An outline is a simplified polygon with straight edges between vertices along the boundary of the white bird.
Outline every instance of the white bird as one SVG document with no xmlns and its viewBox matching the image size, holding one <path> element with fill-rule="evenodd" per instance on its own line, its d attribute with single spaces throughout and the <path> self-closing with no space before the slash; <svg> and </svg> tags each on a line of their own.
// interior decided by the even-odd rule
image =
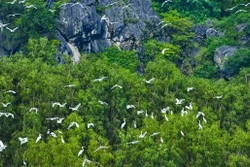
<svg viewBox="0 0 250 167">
<path fill-rule="evenodd" d="M 136 129 L 137 128 L 137 124 L 135 119 L 133 122 L 134 129 L 135 128 Z"/>
<path fill-rule="evenodd" d="M 24 144 L 28 142 L 28 137 L 22 138 L 20 137 L 18 138 L 20 142 L 20 145 Z"/>
<path fill-rule="evenodd" d="M 66 85 L 63 87 L 73 88 L 71 87 L 76 87 L 76 85 L 72 84 L 68 84 L 70 85 Z"/>
<path fill-rule="evenodd" d="M 128 109 L 135 108 L 135 105 L 126 105 L 126 109 Z"/>
<path fill-rule="evenodd" d="M 74 4 L 70 6 L 72 7 L 76 5 L 80 5 L 81 8 L 86 9 L 81 3 L 77 2 L 78 3 L 74 3 Z"/>
<path fill-rule="evenodd" d="M 203 121 L 206 123 L 207 123 L 207 119 L 206 121 L 205 117 L 203 117 Z"/>
<path fill-rule="evenodd" d="M 171 24 L 169 23 L 165 23 L 167 24 L 162 25 L 160 29 L 158 30 L 160 30 L 169 25 Z"/>
<path fill-rule="evenodd" d="M 176 105 L 182 104 L 182 102 L 186 99 L 180 99 L 176 98 Z"/>
<path fill-rule="evenodd" d="M 121 89 L 123 88 L 123 87 L 117 84 L 115 84 L 111 89 L 111 90 L 117 87 Z"/>
<path fill-rule="evenodd" d="M 53 13 L 54 12 L 57 10 L 49 9 L 49 11 Z"/>
<path fill-rule="evenodd" d="M 14 114 L 10 113 L 4 113 L 0 112 L 0 117 L 3 115 L 8 118 L 10 115 L 14 120 Z"/>
<path fill-rule="evenodd" d="M 101 76 L 103 77 L 98 78 L 93 80 L 93 82 L 100 82 L 109 77 Z"/>
<path fill-rule="evenodd" d="M 24 5 L 26 9 L 32 8 L 36 9 L 38 8 L 33 5 L 27 5 L 29 6 L 25 5 Z"/>
<path fill-rule="evenodd" d="M 123 121 L 124 121 L 121 125 L 121 129 L 123 129 L 125 127 L 126 123 L 126 118 L 124 118 Z"/>
<path fill-rule="evenodd" d="M 114 3 L 107 4 L 105 7 L 113 6 L 115 4 L 119 2 L 112 2 Z"/>
<path fill-rule="evenodd" d="M 144 111 L 142 110 L 138 110 L 137 113 L 137 115 L 144 113 Z"/>
<path fill-rule="evenodd" d="M 14 13 L 12 14 L 8 14 L 7 17 L 14 17 L 22 14 L 18 13 Z"/>
<path fill-rule="evenodd" d="M 85 158 L 82 164 L 82 167 L 85 167 L 85 164 L 88 163 L 89 163 L 93 162 Z"/>
<path fill-rule="evenodd" d="M 151 83 L 155 78 L 154 77 L 148 80 L 144 80 L 146 79 L 142 80 L 144 81 L 148 84 L 152 84 Z"/>
<path fill-rule="evenodd" d="M 147 132 L 144 132 L 144 134 L 141 130 L 141 135 L 140 133 L 139 138 L 144 138 L 146 136 Z"/>
<path fill-rule="evenodd" d="M 8 3 L 13 5 L 13 4 L 18 0 L 14 0 L 10 2 L 5 2 Z"/>
<path fill-rule="evenodd" d="M 212 98 L 220 99 L 224 96 L 222 95 L 218 96 L 216 96 Z"/>
<path fill-rule="evenodd" d="M 2 103 L 3 107 L 6 107 L 4 108 L 8 107 L 9 104 L 10 106 L 11 102 L 7 102 L 9 103 Z"/>
<path fill-rule="evenodd" d="M 80 151 L 78 153 L 78 158 L 84 151 L 84 146 L 82 146 Z"/>
<path fill-rule="evenodd" d="M 56 105 L 62 108 L 63 107 L 64 107 L 67 103 L 62 104 L 58 102 L 54 102 L 52 105 L 53 109 L 55 106 Z"/>
<path fill-rule="evenodd" d="M 227 9 L 224 11 L 230 11 L 234 10 L 237 6 L 238 5 L 235 6 Z"/>
<path fill-rule="evenodd" d="M 196 116 L 196 118 L 198 118 L 202 115 L 204 118 L 205 114 L 202 112 L 200 110 Z"/>
<path fill-rule="evenodd" d="M 201 124 L 200 120 L 198 120 L 198 127 L 199 129 L 203 129 L 202 125 Z"/>
<path fill-rule="evenodd" d="M 155 136 L 160 134 L 160 132 L 154 132 L 154 133 L 150 135 L 150 137 Z"/>
<path fill-rule="evenodd" d="M 155 113 L 151 112 L 151 119 L 154 119 L 154 114 Z"/>
<path fill-rule="evenodd" d="M 51 132 L 50 135 L 55 138 L 58 136 L 53 132 Z"/>
<path fill-rule="evenodd" d="M 88 130 L 91 126 L 94 127 L 94 123 L 91 122 L 87 124 L 87 125 Z"/>
<path fill-rule="evenodd" d="M 248 12 L 246 10 L 240 9 L 236 11 L 235 14 L 242 12 Z"/>
<path fill-rule="evenodd" d="M 148 117 L 148 114 L 146 109 L 145 113 L 145 117 Z"/>
<path fill-rule="evenodd" d="M 15 94 L 17 93 L 13 90 L 7 90 L 6 93 L 10 93 Z"/>
<path fill-rule="evenodd" d="M 6 150 L 7 145 L 4 145 L 2 141 L 0 139 L 0 152 L 2 152 L 5 148 Z"/>
<path fill-rule="evenodd" d="M 107 18 L 106 15 L 103 15 L 100 20 L 100 22 L 108 20 L 108 16 Z"/>
<path fill-rule="evenodd" d="M 77 106 L 73 107 L 69 107 L 69 109 L 71 109 L 73 111 L 77 111 L 81 105 L 81 104 L 80 102 Z"/>
<path fill-rule="evenodd" d="M 101 149 L 107 149 L 109 147 L 105 146 L 101 146 L 94 151 L 95 152 L 96 152 L 100 150 Z"/>
<path fill-rule="evenodd" d="M 192 105 L 192 101 L 191 103 L 190 101 L 189 106 L 185 106 L 186 109 L 191 110 L 193 109 Z"/>
<path fill-rule="evenodd" d="M 166 114 L 164 116 L 166 121 L 170 121 L 169 120 Z"/>
<path fill-rule="evenodd" d="M 15 29 L 11 29 L 8 27 L 5 28 L 7 29 L 11 32 L 15 32 L 18 28 L 18 27 L 13 28 Z"/>
<path fill-rule="evenodd" d="M 181 132 L 180 132 L 183 137 L 185 137 L 185 135 L 183 131 L 181 129 Z"/>
<path fill-rule="evenodd" d="M 161 53 L 164 55 L 166 50 L 169 50 L 169 48 L 164 48 Z"/>
<path fill-rule="evenodd" d="M 171 0 L 166 0 L 162 3 L 161 7 L 163 7 L 166 3 L 171 2 L 173 1 Z"/>
<path fill-rule="evenodd" d="M 182 108 L 181 113 L 182 118 L 184 115 L 188 114 L 187 110 L 186 112 L 184 108 Z"/>
<path fill-rule="evenodd" d="M 193 87 L 188 87 L 187 90 L 187 92 L 189 92 L 195 88 Z"/>
<path fill-rule="evenodd" d="M 61 141 L 64 145 L 65 143 L 63 136 L 61 136 Z"/>
<path fill-rule="evenodd" d="M 8 24 L 9 26 L 9 23 L 5 24 L 4 24 L 0 22 L 1 33 L 3 30 L 3 28 L 7 26 Z"/>
<path fill-rule="evenodd" d="M 100 100 L 97 101 L 102 105 L 107 105 L 109 104 Z"/>
<path fill-rule="evenodd" d="M 248 4 L 239 4 L 246 7 L 249 5 L 250 5 L 250 3 L 246 3 Z"/>
<path fill-rule="evenodd" d="M 50 129 L 48 129 L 47 132 L 48 136 L 50 133 Z"/>
<path fill-rule="evenodd" d="M 168 111 L 169 111 L 170 107 L 168 106 L 165 108 L 161 109 L 161 113 L 164 114 Z"/>
<path fill-rule="evenodd" d="M 57 124 L 61 124 L 62 122 L 65 118 L 58 118 L 57 123 Z"/>
<path fill-rule="evenodd" d="M 25 0 L 21 0 L 23 1 L 19 1 L 19 4 L 24 3 L 27 1 Z"/>
<path fill-rule="evenodd" d="M 53 120 L 58 120 L 60 118 L 58 117 L 49 117 L 51 118 L 46 118 L 46 120 L 55 121 Z"/>
<path fill-rule="evenodd" d="M 122 7 L 122 11 L 123 10 L 126 8 L 127 8 L 133 4 L 129 4 L 127 5 Z"/>
<path fill-rule="evenodd" d="M 36 113 L 38 112 L 38 108 L 34 107 L 30 108 L 29 112 L 33 111 L 34 109 Z"/>
<path fill-rule="evenodd" d="M 160 21 L 160 22 L 155 25 L 158 26 L 164 23 L 166 21 Z"/>
<path fill-rule="evenodd" d="M 40 133 L 36 140 L 36 144 L 37 143 L 41 140 L 42 135 Z"/>
<path fill-rule="evenodd" d="M 161 143 L 165 142 L 164 141 L 162 137 L 160 139 Z"/>
<path fill-rule="evenodd" d="M 27 166 L 27 164 L 24 160 L 23 162 L 23 165 L 26 166 Z"/>
<path fill-rule="evenodd" d="M 137 141 L 133 141 L 126 143 L 129 144 L 136 144 L 140 142 L 141 141 L 135 140 Z"/>
<path fill-rule="evenodd" d="M 78 129 L 79 128 L 79 124 L 76 122 L 71 122 L 67 129 L 69 129 L 73 126 L 75 125 Z"/>
</svg>

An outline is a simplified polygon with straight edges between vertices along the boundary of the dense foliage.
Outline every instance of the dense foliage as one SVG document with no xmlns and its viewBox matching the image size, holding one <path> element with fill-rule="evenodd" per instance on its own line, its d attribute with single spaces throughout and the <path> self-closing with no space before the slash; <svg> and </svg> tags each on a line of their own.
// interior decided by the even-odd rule
<svg viewBox="0 0 250 167">
<path fill-rule="evenodd" d="M 8 57 L 0 57 L 0 166 L 4 167 L 15 166 L 65 167 L 72 166 L 142 166 L 147 167 L 158 166 L 177 167 L 192 166 L 245 167 L 250 166 L 250 120 L 249 106 L 250 102 L 249 75 L 249 43 L 240 43 L 241 38 L 249 35 L 250 30 L 249 13 L 243 13 L 235 14 L 227 9 L 247 1 L 199 1 L 195 0 L 170 2 L 161 7 L 164 0 L 154 0 L 153 4 L 161 19 L 169 24 L 162 31 L 170 37 L 169 43 L 161 42 L 154 39 L 147 39 L 143 42 L 144 50 L 144 57 L 139 57 L 135 51 L 122 51 L 113 46 L 99 53 L 91 54 L 82 54 L 81 61 L 73 66 L 69 56 L 65 55 L 63 64 L 58 65 L 55 58 L 56 48 L 60 43 L 53 39 L 55 27 L 55 18 L 58 11 L 53 12 L 49 11 L 43 0 L 36 1 L 38 10 L 24 10 L 15 4 L 10 6 L 0 0 L 0 18 L 4 18 L 3 22 L 19 27 L 19 33 L 11 33 L 3 29 L 6 38 L 3 42 L 10 48 L 21 40 L 25 41 L 21 51 Z M 216 48 L 223 45 L 233 45 L 241 48 L 225 64 L 233 77 L 228 82 L 223 79 L 213 61 L 213 56 Z M 216 18 L 213 22 L 213 26 L 225 35 L 206 38 L 205 43 L 194 42 L 194 24 L 204 22 L 208 18 Z M 194 57 L 186 55 L 187 51 L 193 48 L 199 48 L 199 53 Z M 137 73 L 140 63 L 145 64 L 144 74 Z M 23 13 L 18 17 L 4 17 L 14 12 Z M 237 26 L 243 23 L 247 25 L 244 31 L 238 31 Z M 66 1 L 55 1 L 54 9 L 58 10 L 58 6 Z M 20 139 L 27 137 L 28 141 L 22 145 Z M 28 0 L 25 5 L 31 5 L 35 0 Z M 190 62 L 194 59 L 196 63 L 194 67 Z M 186 99 L 181 103 L 177 103 L 180 99 Z M 53 104 L 57 102 L 61 105 Z"/>
</svg>

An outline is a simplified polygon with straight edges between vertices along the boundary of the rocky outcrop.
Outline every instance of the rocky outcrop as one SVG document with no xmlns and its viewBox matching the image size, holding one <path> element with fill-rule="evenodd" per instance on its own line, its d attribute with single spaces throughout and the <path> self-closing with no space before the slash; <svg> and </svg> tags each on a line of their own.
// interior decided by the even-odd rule
<svg viewBox="0 0 250 167">
<path fill-rule="evenodd" d="M 61 4 L 57 27 L 58 34 L 57 37 L 61 42 L 60 52 L 59 55 L 66 51 L 70 52 L 68 49 L 67 42 L 71 43 L 81 51 L 90 53 L 91 52 L 97 52 L 105 48 L 115 45 L 124 50 L 140 50 L 141 41 L 153 31 L 148 27 L 154 27 L 160 20 L 153 11 L 150 0 L 130 0 L 126 3 L 122 0 L 115 1 L 105 0 L 100 0 L 98 3 L 93 0 L 82 0 L 79 2 L 73 2 L 62 5 Z"/>
<path fill-rule="evenodd" d="M 228 58 L 228 57 L 232 56 L 238 49 L 236 48 L 238 47 L 225 45 L 223 46 L 222 46 L 216 49 L 214 57 L 214 61 L 222 72 L 226 74 L 230 73 L 229 72 L 228 70 L 224 65 L 224 64 Z"/>
</svg>

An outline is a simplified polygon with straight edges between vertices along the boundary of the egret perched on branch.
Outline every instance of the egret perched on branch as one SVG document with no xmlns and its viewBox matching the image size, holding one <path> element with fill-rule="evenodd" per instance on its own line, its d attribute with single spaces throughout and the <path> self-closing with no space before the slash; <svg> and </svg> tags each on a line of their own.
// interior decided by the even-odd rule
<svg viewBox="0 0 250 167">
<path fill-rule="evenodd" d="M 150 137 L 155 136 L 160 134 L 160 132 L 154 132 L 154 133 L 150 135 Z"/>
<path fill-rule="evenodd" d="M 135 105 L 126 105 L 127 110 L 128 109 L 135 108 Z"/>
<path fill-rule="evenodd" d="M 164 55 L 166 50 L 169 50 L 169 48 L 164 48 L 161 53 Z"/>
<path fill-rule="evenodd" d="M 51 132 L 50 135 L 55 138 L 58 136 L 53 132 Z"/>
<path fill-rule="evenodd" d="M 0 117 L 3 115 L 8 118 L 10 115 L 14 120 L 14 115 L 11 113 L 6 113 L 0 112 Z"/>
<path fill-rule="evenodd" d="M 126 118 L 124 118 L 123 121 L 124 121 L 121 125 L 121 129 L 123 129 L 125 127 L 126 123 Z"/>
<path fill-rule="evenodd" d="M 224 96 L 222 95 L 218 96 L 216 96 L 212 98 L 220 99 Z"/>
<path fill-rule="evenodd" d="M 82 146 L 80 151 L 78 153 L 78 158 L 84 151 L 84 146 Z"/>
<path fill-rule="evenodd" d="M 7 29 L 11 32 L 13 33 L 14 32 L 19 28 L 17 27 L 13 28 L 15 29 L 11 29 L 8 27 L 5 28 Z"/>
<path fill-rule="evenodd" d="M 168 106 L 165 108 L 161 109 L 161 113 L 164 114 L 168 111 L 169 111 L 170 107 Z"/>
<path fill-rule="evenodd" d="M 183 137 L 185 137 L 185 135 L 183 131 L 181 129 L 181 132 L 180 132 Z"/>
<path fill-rule="evenodd" d="M 42 135 L 40 133 L 36 140 L 36 144 L 37 143 L 41 140 Z"/>
</svg>

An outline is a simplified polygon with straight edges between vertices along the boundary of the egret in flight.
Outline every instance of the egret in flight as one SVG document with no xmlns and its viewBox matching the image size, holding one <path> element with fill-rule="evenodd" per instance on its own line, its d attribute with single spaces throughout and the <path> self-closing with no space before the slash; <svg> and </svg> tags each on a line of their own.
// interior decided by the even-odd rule
<svg viewBox="0 0 250 167">
<path fill-rule="evenodd" d="M 10 106 L 11 102 L 7 102 L 9 103 L 2 103 L 3 107 L 6 107 L 4 108 L 8 107 L 9 104 Z"/>
<path fill-rule="evenodd" d="M 161 7 L 163 7 L 166 3 L 171 2 L 173 1 L 171 0 L 166 0 L 162 3 Z"/>
<path fill-rule="evenodd" d="M 143 79 L 145 80 L 142 81 L 144 81 L 148 84 L 152 84 L 150 83 L 156 78 L 152 78 L 148 80 Z"/>
<path fill-rule="evenodd" d="M 88 130 L 91 126 L 94 127 L 94 123 L 91 122 L 87 124 L 87 125 Z"/>
<path fill-rule="evenodd" d="M 67 103 L 62 104 L 58 102 L 54 102 L 52 105 L 53 109 L 55 106 L 56 105 L 62 108 L 63 107 L 64 107 Z"/>
<path fill-rule="evenodd" d="M 102 149 L 107 149 L 109 147 L 107 146 L 101 146 L 97 148 L 94 152 L 96 152 Z"/>
<path fill-rule="evenodd" d="M 107 105 L 109 104 L 100 100 L 97 101 L 102 105 Z"/>
<path fill-rule="evenodd" d="M 6 150 L 7 145 L 4 145 L 2 141 L 0 139 L 0 152 L 2 152 L 5 148 Z"/>
<path fill-rule="evenodd" d="M 123 87 L 117 84 L 115 84 L 112 88 L 111 86 L 111 90 L 117 87 L 121 89 L 123 88 Z"/>
<path fill-rule="evenodd" d="M 103 77 L 98 78 L 93 80 L 93 82 L 100 82 L 109 77 L 101 76 Z"/>
<path fill-rule="evenodd" d="M 183 137 L 185 137 L 185 135 L 183 131 L 181 129 L 181 132 L 180 132 Z"/>
<path fill-rule="evenodd" d="M 186 109 L 191 110 L 193 109 L 192 105 L 192 101 L 191 103 L 190 101 L 189 106 L 185 106 Z"/>
<path fill-rule="evenodd" d="M 169 48 L 164 48 L 161 53 L 164 55 L 166 50 L 169 50 Z"/>
<path fill-rule="evenodd" d="M 17 93 L 13 90 L 7 90 L 6 93 L 10 93 L 15 94 Z"/>
<path fill-rule="evenodd" d="M 137 140 L 136 141 L 132 141 L 127 143 L 128 144 L 136 144 L 140 142 Z"/>
<path fill-rule="evenodd" d="M 186 99 L 180 99 L 176 98 L 176 105 L 182 104 L 182 102 Z"/>
<path fill-rule="evenodd" d="M 69 109 L 71 109 L 73 111 L 77 111 L 81 105 L 81 104 L 80 102 L 77 106 L 73 107 L 69 107 Z"/>
<path fill-rule="evenodd" d="M 39 108 L 33 107 L 31 108 L 30 108 L 29 112 L 30 112 L 34 110 L 35 110 L 35 111 L 37 115 L 38 109 Z"/>
<path fill-rule="evenodd" d="M 20 137 L 18 138 L 20 142 L 20 145 L 24 144 L 28 142 L 28 137 L 22 138 Z"/>
<path fill-rule="evenodd" d="M 29 6 L 25 5 L 24 5 L 26 9 L 28 9 L 32 8 L 36 9 L 38 8 L 34 6 L 36 5 L 27 5 Z"/>
<path fill-rule="evenodd" d="M 196 116 L 197 120 L 200 116 L 204 117 L 206 115 L 202 112 L 200 110 Z"/>
<path fill-rule="evenodd" d="M 79 124 L 76 122 L 71 122 L 67 129 L 69 129 L 73 126 L 75 125 L 78 129 L 79 128 Z"/>
<path fill-rule="evenodd" d="M 195 88 L 193 87 L 188 87 L 187 90 L 187 92 L 189 92 Z"/>
<path fill-rule="evenodd" d="M 146 136 L 147 132 L 144 132 L 144 134 L 141 130 L 141 135 L 140 133 L 139 138 L 144 138 Z"/>
</svg>

